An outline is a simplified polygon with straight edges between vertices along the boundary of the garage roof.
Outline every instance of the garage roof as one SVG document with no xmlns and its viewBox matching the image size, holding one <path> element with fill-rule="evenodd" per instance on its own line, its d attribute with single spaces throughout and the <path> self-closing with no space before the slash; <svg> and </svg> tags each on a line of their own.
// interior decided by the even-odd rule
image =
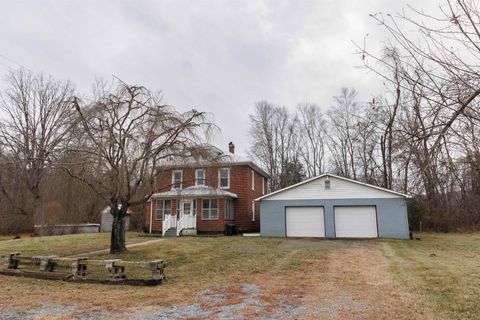
<svg viewBox="0 0 480 320">
<path fill-rule="evenodd" d="M 343 177 L 328 173 L 317 176 L 293 185 L 276 191 L 255 199 L 257 201 L 269 198 L 275 195 L 277 195 L 293 189 L 310 183 L 316 180 L 320 179 L 324 177 L 330 177 L 365 187 L 366 187 L 388 193 L 398 196 L 405 197 L 409 197 L 408 195 L 398 192 L 394 191 L 384 188 L 361 182 L 351 179 Z M 349 198 L 350 195 L 345 194 L 343 198 Z"/>
</svg>

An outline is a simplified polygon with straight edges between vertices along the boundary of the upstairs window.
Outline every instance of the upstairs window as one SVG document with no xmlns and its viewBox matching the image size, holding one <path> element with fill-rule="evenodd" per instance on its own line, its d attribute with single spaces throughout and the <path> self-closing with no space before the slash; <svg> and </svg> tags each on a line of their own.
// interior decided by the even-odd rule
<svg viewBox="0 0 480 320">
<path fill-rule="evenodd" d="M 167 214 L 171 214 L 171 208 L 172 210 L 171 204 L 171 200 L 156 200 L 155 215 L 155 219 L 158 220 L 164 220 L 164 216 Z"/>
<path fill-rule="evenodd" d="M 228 168 L 220 168 L 219 171 L 219 182 L 218 184 L 220 188 L 223 188 L 228 189 L 230 185 L 230 169 Z"/>
<path fill-rule="evenodd" d="M 254 170 L 251 170 L 251 180 L 252 182 L 251 187 L 252 191 L 255 191 L 255 174 Z"/>
<path fill-rule="evenodd" d="M 229 199 L 225 201 L 225 220 L 233 220 L 235 219 L 234 206 L 234 201 L 230 199 Z"/>
<path fill-rule="evenodd" d="M 218 220 L 218 199 L 203 199 L 202 204 L 202 220 Z"/>
<path fill-rule="evenodd" d="M 172 188 L 175 189 L 181 189 L 182 187 L 182 178 L 183 174 L 182 170 L 176 170 L 172 172 Z"/>
<path fill-rule="evenodd" d="M 205 184 L 205 170 L 203 169 L 197 169 L 195 172 L 195 185 L 198 186 L 204 186 Z"/>
</svg>

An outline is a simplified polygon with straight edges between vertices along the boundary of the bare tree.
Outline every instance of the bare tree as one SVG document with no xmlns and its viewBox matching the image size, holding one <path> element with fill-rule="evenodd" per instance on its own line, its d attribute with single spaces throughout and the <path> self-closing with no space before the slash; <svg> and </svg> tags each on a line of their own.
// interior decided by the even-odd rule
<svg viewBox="0 0 480 320">
<path fill-rule="evenodd" d="M 298 106 L 298 126 L 297 131 L 298 135 L 298 142 L 300 157 L 305 165 L 306 172 L 308 177 L 313 177 L 324 172 L 326 163 L 325 165 L 326 123 L 323 113 L 319 105 L 312 104 L 306 104 Z"/>
<path fill-rule="evenodd" d="M 74 93 L 73 86 L 68 82 L 54 80 L 52 77 L 41 74 L 34 74 L 23 69 L 8 73 L 6 80 L 7 84 L 5 89 L 0 94 L 0 110 L 4 116 L 0 119 L 0 145 L 2 149 L 2 172 L 0 172 L 0 192 L 16 212 L 32 218 L 42 207 L 42 198 L 45 179 L 51 168 L 52 160 L 65 141 L 73 109 L 71 97 Z"/>
<path fill-rule="evenodd" d="M 298 166 L 292 166 L 292 162 L 296 162 L 297 158 L 298 145 L 295 144 L 295 126 L 296 118 L 290 114 L 285 107 L 278 107 L 264 101 L 256 103 L 255 114 L 250 115 L 250 125 L 249 132 L 253 142 L 250 149 L 250 153 L 254 159 L 264 166 L 271 177 L 270 182 L 270 189 L 273 191 L 287 186 L 291 180 L 288 174 L 287 168 L 298 168 Z"/>
<path fill-rule="evenodd" d="M 436 104 L 444 109 L 438 124 L 433 133 L 436 137 L 433 147 L 438 148 L 441 144 L 443 138 L 457 118 L 476 105 L 474 101 L 480 94 L 480 77 L 478 63 L 480 56 L 480 30 L 478 26 L 480 14 L 475 0 L 447 0 L 445 4 L 440 6 L 441 16 L 433 16 L 410 7 L 409 14 L 405 13 L 396 16 L 377 14 L 371 16 L 391 35 L 392 45 L 401 50 L 402 77 L 411 83 L 416 82 L 416 87 L 420 87 L 430 104 Z M 399 84 L 393 75 L 398 74 L 398 60 L 385 59 L 369 51 L 363 46 L 356 45 L 366 68 L 379 74 L 384 80 Z M 411 26 L 420 31 L 414 36 L 403 30 Z M 402 89 L 409 90 L 413 86 L 401 85 Z M 423 75 L 422 81 L 417 81 L 419 73 Z M 401 25 L 408 25 L 404 29 Z"/>
<path fill-rule="evenodd" d="M 118 80 L 115 89 L 109 89 L 102 83 L 97 83 L 95 101 L 85 105 L 75 98 L 75 103 L 78 119 L 78 128 L 73 132 L 83 143 L 71 145 L 68 151 L 72 156 L 76 153 L 81 154 L 81 159 L 87 159 L 90 167 L 75 168 L 71 165 L 65 168 L 70 175 L 86 184 L 108 204 L 113 218 L 110 253 L 125 251 L 125 225 L 124 218 L 129 207 L 143 203 L 150 196 L 145 194 L 146 190 L 152 191 L 155 178 L 158 173 L 158 167 L 162 162 L 176 158 L 188 157 L 195 153 L 205 131 L 212 128 L 212 124 L 207 122 L 205 113 L 194 110 L 183 113 L 176 112 L 173 107 L 163 104 L 161 96 L 140 86 L 129 86 Z"/>
<path fill-rule="evenodd" d="M 330 108 L 327 113 L 329 121 L 329 128 L 328 133 L 330 150 L 332 154 L 332 160 L 335 166 L 335 171 L 343 176 L 355 179 L 357 178 L 357 163 L 356 158 L 358 137 L 359 133 L 358 126 L 360 107 L 357 100 L 358 93 L 355 89 L 341 88 L 341 95 L 333 97 L 337 105 Z"/>
<path fill-rule="evenodd" d="M 381 101 L 386 110 L 381 143 L 384 185 L 392 188 L 394 166 L 403 172 L 403 189 L 421 194 L 428 209 L 429 225 L 438 230 L 447 230 L 460 223 L 462 215 L 458 208 L 462 208 L 463 215 L 471 210 L 464 205 L 477 202 L 467 195 L 474 195 L 472 186 L 468 183 L 476 176 L 468 168 L 476 167 L 475 148 L 470 142 L 475 141 L 472 129 L 479 124 L 480 66 L 480 34 L 478 26 L 480 15 L 477 2 L 473 0 L 448 0 L 439 7 L 439 14 L 429 14 L 411 7 L 397 15 L 373 14 L 373 19 L 391 35 L 383 56 L 366 49 L 365 45 L 357 45 L 364 66 L 381 77 L 391 92 L 395 92 L 393 102 Z M 412 26 L 418 33 L 411 33 Z"/>
</svg>

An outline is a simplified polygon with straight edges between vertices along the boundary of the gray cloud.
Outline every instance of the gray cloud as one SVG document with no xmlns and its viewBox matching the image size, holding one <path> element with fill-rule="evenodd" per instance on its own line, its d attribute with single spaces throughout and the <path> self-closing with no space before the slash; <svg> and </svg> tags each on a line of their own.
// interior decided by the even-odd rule
<svg viewBox="0 0 480 320">
<path fill-rule="evenodd" d="M 95 77 L 111 78 L 112 73 L 129 83 L 141 84 L 163 91 L 167 102 L 181 109 L 194 108 L 211 112 L 222 131 L 214 141 L 223 148 L 231 140 L 235 141 L 240 152 L 246 153 L 248 145 L 248 114 L 252 112 L 255 101 L 266 100 L 291 107 L 302 102 L 314 102 L 328 108 L 341 86 L 353 86 L 360 90 L 362 98 L 366 99 L 380 90 L 380 82 L 372 75 L 354 67 L 360 63 L 351 41 L 361 42 L 365 34 L 369 33 L 369 46 L 378 47 L 385 35 L 367 14 L 375 12 L 398 12 L 408 4 L 403 1 L 371 0 L 339 1 L 185 1 L 32 1 L 4 1 L 0 15 L 0 54 L 7 56 L 35 71 L 43 71 L 74 82 L 80 91 L 88 93 Z M 0 73 L 15 65 L 0 57 Z M 426 6 L 419 0 L 408 2 L 419 8 Z"/>
</svg>

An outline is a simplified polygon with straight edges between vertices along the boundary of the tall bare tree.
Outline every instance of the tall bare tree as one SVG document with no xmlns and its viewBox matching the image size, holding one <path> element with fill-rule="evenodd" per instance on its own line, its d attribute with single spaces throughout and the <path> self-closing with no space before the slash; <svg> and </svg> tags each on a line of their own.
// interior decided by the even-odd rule
<svg viewBox="0 0 480 320">
<path fill-rule="evenodd" d="M 360 106 L 357 100 L 358 92 L 354 89 L 342 88 L 340 95 L 334 97 L 336 104 L 328 110 L 327 115 L 330 123 L 328 133 L 330 150 L 332 154 L 332 160 L 334 163 L 336 172 L 346 177 L 356 179 L 358 171 L 356 158 L 357 152 L 357 147 L 359 132 L 358 125 L 360 110 Z"/>
<path fill-rule="evenodd" d="M 475 175 L 465 176 L 466 167 L 475 167 L 474 147 L 469 144 L 472 139 L 469 124 L 478 125 L 480 86 L 480 34 L 478 26 L 480 15 L 477 2 L 473 0 L 446 0 L 439 8 L 439 14 L 432 14 L 410 7 L 398 15 L 384 15 L 380 13 L 372 15 L 373 19 L 388 32 L 390 37 L 385 51 L 392 54 L 379 55 L 357 44 L 364 67 L 380 76 L 392 92 L 396 92 L 394 102 L 388 103 L 388 115 L 381 143 L 384 180 L 384 185 L 389 186 L 393 184 L 393 174 L 394 166 L 404 171 L 404 191 L 410 186 L 410 190 L 422 195 L 428 209 L 429 225 L 438 230 L 449 230 L 461 221 L 458 207 L 463 207 L 463 213 L 468 212 L 464 205 L 469 202 L 459 200 L 459 193 L 465 201 L 469 194 L 474 194 L 469 182 Z M 419 32 L 412 33 L 412 27 Z"/>
<path fill-rule="evenodd" d="M 287 186 L 291 180 L 288 173 L 288 168 L 299 168 L 291 163 L 298 159 L 298 144 L 295 144 L 295 126 L 296 118 L 290 114 L 286 108 L 275 106 L 265 101 L 257 103 L 255 107 L 255 113 L 250 116 L 250 125 L 249 132 L 252 139 L 252 145 L 250 149 L 250 153 L 254 159 L 264 166 L 271 177 L 270 182 L 270 189 L 273 191 Z M 298 170 L 294 170 L 290 172 L 298 172 Z"/>
<path fill-rule="evenodd" d="M 73 111 L 72 97 L 74 93 L 73 86 L 68 82 L 56 80 L 49 76 L 34 73 L 21 69 L 9 73 L 6 79 L 6 87 L 0 94 L 0 110 L 2 114 L 0 121 L 0 144 L 2 148 L 2 166 L 0 174 L 0 192 L 14 210 L 33 219 L 34 214 L 41 210 L 44 182 L 51 168 L 52 160 L 61 148 L 65 141 Z"/>
<path fill-rule="evenodd" d="M 149 197 L 146 190 L 152 191 L 159 164 L 170 159 L 192 156 L 198 149 L 205 132 L 212 128 L 212 124 L 207 121 L 205 113 L 194 110 L 182 113 L 177 112 L 173 107 L 163 104 L 161 96 L 141 86 L 132 86 L 118 81 L 113 89 L 100 82 L 96 85 L 96 100 L 88 104 L 83 104 L 76 98 L 75 103 L 78 119 L 78 126 L 72 133 L 83 142 L 71 145 L 67 152 L 73 155 L 77 153 L 89 163 L 88 167 L 83 166 L 78 169 L 71 165 L 65 168 L 71 176 L 85 183 L 101 197 L 110 207 L 110 212 L 113 217 L 110 252 L 115 253 L 125 250 L 125 216 L 128 208 L 142 203 Z"/>
<path fill-rule="evenodd" d="M 324 172 L 326 163 L 325 164 L 326 156 L 325 152 L 326 142 L 326 121 L 320 106 L 313 104 L 305 104 L 298 106 L 298 126 L 297 130 L 298 138 L 298 142 L 300 157 L 305 165 L 305 169 L 308 177 L 313 177 Z"/>
</svg>

